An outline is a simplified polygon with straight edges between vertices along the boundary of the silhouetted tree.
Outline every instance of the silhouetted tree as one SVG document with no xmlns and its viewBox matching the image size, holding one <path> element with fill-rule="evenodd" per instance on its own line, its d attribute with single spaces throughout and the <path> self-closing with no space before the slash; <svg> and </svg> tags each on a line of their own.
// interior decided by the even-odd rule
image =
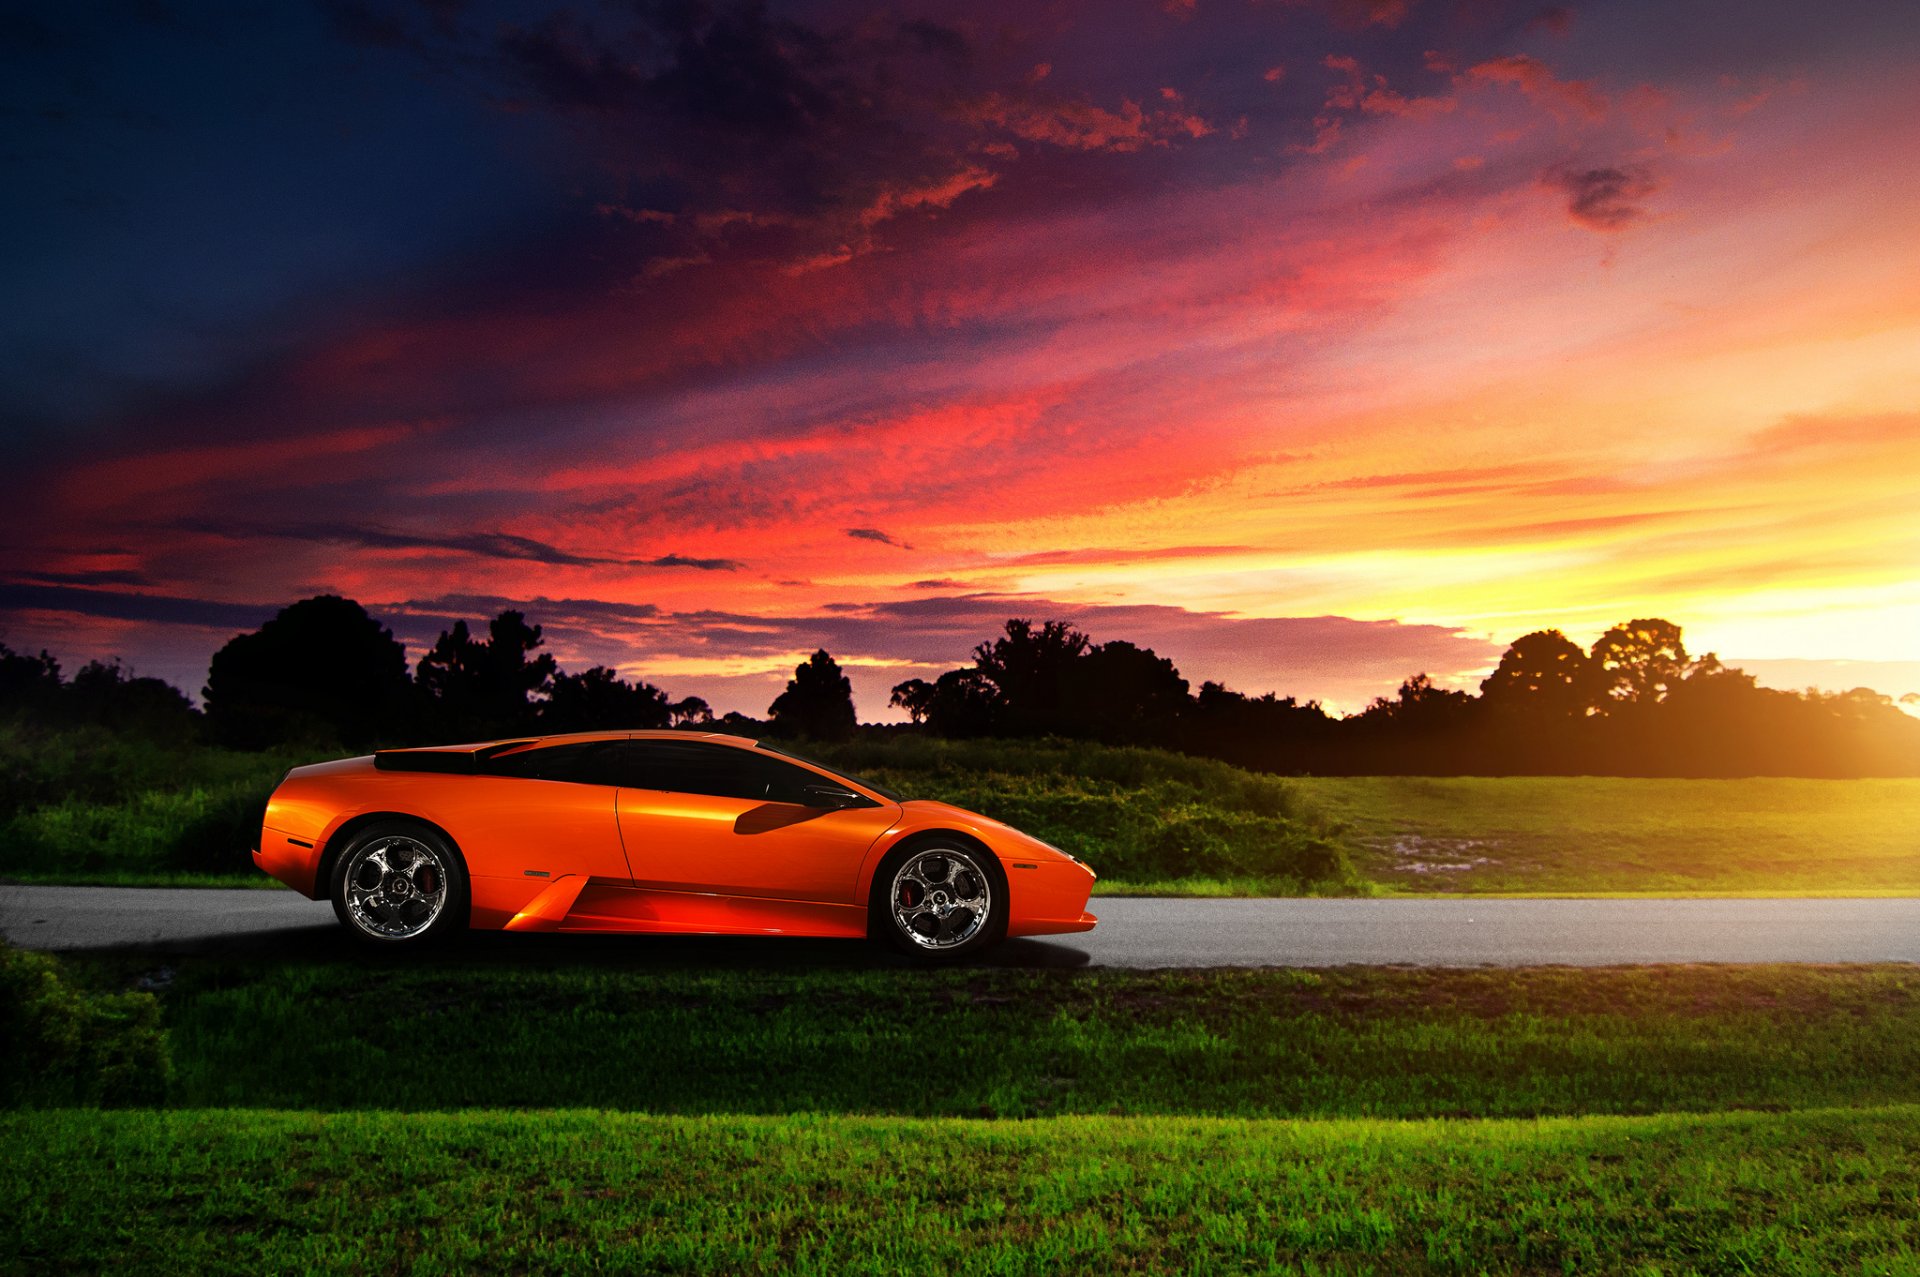
<svg viewBox="0 0 1920 1277">
<path fill-rule="evenodd" d="M 675 727 L 704 727 L 711 726 L 714 720 L 710 705 L 700 696 L 689 696 L 669 706 L 671 725 Z"/>
<path fill-rule="evenodd" d="M 996 727 L 1010 735 L 1026 736 L 1061 730 L 1068 717 L 1066 711 L 1073 668 L 1092 646 L 1087 636 L 1063 621 L 1045 620 L 1037 630 L 1029 619 L 1008 619 L 1003 636 L 974 648 L 974 669 L 996 689 Z"/>
<path fill-rule="evenodd" d="M 891 699 L 926 730 L 949 736 L 1046 733 L 1162 744 L 1268 771 L 1314 773 L 1900 776 L 1920 775 L 1920 722 L 1886 697 L 1862 688 L 1839 694 L 1772 691 L 1711 655 L 1689 659 L 1678 626 L 1652 618 L 1609 629 L 1588 656 L 1558 631 L 1537 631 L 1512 643 L 1476 698 L 1439 687 L 1423 672 L 1353 716 L 1333 720 L 1316 701 L 1246 696 L 1209 681 L 1194 696 L 1172 662 L 1124 640 L 1097 645 L 1066 623 L 1013 620 L 1001 635 L 974 648 L 972 665 L 896 685 Z M 252 634 L 237 635 L 214 658 L 205 693 L 215 728 L 229 744 L 263 745 L 304 736 L 363 745 L 378 739 L 506 735 L 532 731 L 697 725 L 757 737 L 770 725 L 736 712 L 718 719 L 698 696 L 672 701 L 661 688 L 622 680 L 607 666 L 564 674 L 543 647 L 542 631 L 514 610 L 501 613 L 477 639 L 463 621 L 442 634 L 410 683 L 401 646 L 354 602 L 325 595 L 293 604 Z M 67 683 L 50 652 L 27 657 L 0 644 L 0 708 L 25 718 L 174 736 L 195 729 L 192 709 L 181 693 L 157 679 L 132 677 L 118 662 L 92 662 Z M 819 738 L 857 730 L 850 683 L 824 649 L 802 664 L 771 710 L 777 731 Z"/>
<path fill-rule="evenodd" d="M 303 737 L 332 737 L 350 746 L 366 745 L 403 720 L 409 689 L 403 646 L 355 601 L 324 594 L 290 605 L 255 632 L 236 636 L 214 654 L 203 695 L 210 724 L 220 741 L 251 748 Z"/>
<path fill-rule="evenodd" d="M 823 740 L 839 740 L 850 736 L 857 724 L 850 683 L 831 656 L 822 648 L 796 668 L 794 676 L 768 709 L 772 726 L 783 734 Z"/>
<path fill-rule="evenodd" d="M 745 737 L 758 738 L 766 734 L 768 724 L 763 721 L 743 714 L 737 711 L 730 711 L 713 722 L 715 730 L 728 734 Z"/>
<path fill-rule="evenodd" d="M 54 709 L 62 694 L 63 684 L 59 662 L 44 648 L 36 657 L 18 653 L 0 642 L 0 711 L 27 714 L 46 714 Z"/>
<path fill-rule="evenodd" d="M 76 673 L 66 690 L 67 715 L 75 720 L 161 740 L 184 740 L 196 733 L 199 715 L 183 692 L 159 678 L 133 676 L 116 660 L 91 662 Z"/>
<path fill-rule="evenodd" d="M 1204 682 L 1183 715 L 1176 740 L 1189 752 L 1220 758 L 1242 766 L 1273 771 L 1324 773 L 1346 770 L 1338 753 L 1343 724 L 1329 716 L 1317 700 L 1304 702 L 1270 693 L 1252 698 L 1215 682 Z"/>
<path fill-rule="evenodd" d="M 1687 675 L 1689 663 L 1679 626 L 1659 618 L 1636 619 L 1608 630 L 1596 640 L 1591 655 L 1605 703 L 1623 703 L 1644 706 L 1658 703 Z"/>
<path fill-rule="evenodd" d="M 948 670 L 934 681 L 924 700 L 929 731 L 954 737 L 974 737 L 994 734 L 1000 725 L 1000 691 L 980 670 Z M 899 687 L 926 682 L 915 677 Z M 910 689 L 907 694 L 920 697 L 919 689 Z"/>
<path fill-rule="evenodd" d="M 1466 692 L 1444 689 L 1436 685 L 1428 674 L 1420 672 L 1403 681 L 1393 699 L 1375 698 L 1360 716 L 1364 719 L 1388 720 L 1404 728 L 1430 731 L 1454 726 L 1461 722 L 1463 713 L 1474 699 Z"/>
<path fill-rule="evenodd" d="M 533 698 L 548 691 L 558 665 L 551 653 L 534 654 L 543 644 L 542 627 L 528 624 L 519 610 L 504 610 L 489 623 L 489 638 L 475 640 L 463 619 L 443 633 L 417 666 L 416 681 L 429 706 L 429 717 L 439 733 L 485 738 L 526 732 L 532 728 L 538 711 Z"/>
<path fill-rule="evenodd" d="M 1548 719 L 1584 716 L 1603 692 L 1586 652 L 1556 629 L 1531 632 L 1512 642 L 1493 673 L 1481 683 L 1481 691 L 1489 710 Z"/>
<path fill-rule="evenodd" d="M 615 669 L 596 665 L 579 674 L 554 673 L 546 702 L 539 707 L 539 718 L 543 730 L 561 732 L 664 728 L 671 722 L 671 709 L 666 692 L 648 683 L 633 684 L 620 679 Z"/>
<path fill-rule="evenodd" d="M 1359 714 L 1341 722 L 1341 747 L 1336 756 L 1349 768 L 1353 759 L 1366 758 L 1368 770 L 1386 773 L 1432 773 L 1458 770 L 1462 764 L 1462 745 L 1472 729 L 1479 703 L 1467 693 L 1440 688 L 1424 671 L 1405 679 L 1393 698 L 1377 697 Z"/>
<path fill-rule="evenodd" d="M 935 684 L 917 677 L 897 684 L 891 689 L 889 705 L 905 710 L 914 724 L 921 724 L 925 722 L 932 708 L 935 694 Z"/>
<path fill-rule="evenodd" d="M 1043 730 L 1086 736 L 1109 742 L 1142 742 L 1165 739 L 1189 701 L 1189 684 L 1170 660 L 1121 639 L 1092 647 L 1068 664 L 1063 681 L 1061 714 L 1056 722 L 1041 725 Z"/>
</svg>

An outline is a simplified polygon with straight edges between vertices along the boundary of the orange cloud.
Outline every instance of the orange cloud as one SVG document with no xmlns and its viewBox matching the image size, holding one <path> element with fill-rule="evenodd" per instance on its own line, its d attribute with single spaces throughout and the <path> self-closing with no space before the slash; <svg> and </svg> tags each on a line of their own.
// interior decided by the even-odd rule
<svg viewBox="0 0 1920 1277">
<path fill-rule="evenodd" d="M 998 179 L 994 173 L 975 165 L 967 165 L 947 177 L 926 183 L 885 190 L 855 218 L 860 225 L 868 227 L 906 211 L 920 209 L 946 209 L 963 194 L 992 187 Z"/>
</svg>

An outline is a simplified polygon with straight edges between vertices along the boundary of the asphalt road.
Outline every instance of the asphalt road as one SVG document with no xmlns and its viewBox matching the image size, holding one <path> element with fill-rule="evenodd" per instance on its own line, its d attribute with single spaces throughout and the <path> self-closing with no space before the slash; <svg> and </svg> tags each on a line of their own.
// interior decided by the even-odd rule
<svg viewBox="0 0 1920 1277">
<path fill-rule="evenodd" d="M 1711 899 L 1265 900 L 1095 899 L 1101 926 L 1085 935 L 1008 942 L 989 959 L 1005 965 L 1163 967 L 1407 964 L 1430 966 L 1779 962 L 1920 962 L 1920 899 Z M 356 951 L 326 905 L 283 891 L 0 886 L 0 934 L 17 946 L 46 950 L 131 949 L 303 957 Z M 503 960 L 536 953 L 548 958 L 781 962 L 885 963 L 883 950 L 862 943 L 771 938 L 607 937 L 474 933 L 459 942 L 468 953 Z"/>
</svg>

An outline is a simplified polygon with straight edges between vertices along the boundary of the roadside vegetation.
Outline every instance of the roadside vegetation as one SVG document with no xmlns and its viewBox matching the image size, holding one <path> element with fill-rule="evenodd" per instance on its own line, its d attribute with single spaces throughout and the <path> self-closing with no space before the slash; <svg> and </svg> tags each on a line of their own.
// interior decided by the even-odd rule
<svg viewBox="0 0 1920 1277">
<path fill-rule="evenodd" d="M 75 986 L 55 959 L 0 944 L 0 1106 L 109 1105 L 164 1102 L 171 1079 L 171 1068 L 158 1000 L 138 989 L 104 990 Z"/>
<path fill-rule="evenodd" d="M 1910 832 L 1920 825 L 1920 780 L 1678 779 L 1583 777 L 1277 777 L 1171 751 L 1063 740 L 954 740 L 891 730 L 802 746 L 803 752 L 918 797 L 940 799 L 1004 820 L 1086 859 L 1100 873 L 1099 894 L 1186 895 L 1419 894 L 1920 894 L 1920 861 Z M 250 861 L 267 795 L 290 766 L 345 754 L 343 745 L 319 743 L 252 752 L 205 743 L 172 744 L 92 726 L 44 728 L 0 720 L 0 876 L 22 882 L 275 887 Z"/>
<path fill-rule="evenodd" d="M 997 817 L 1087 858 L 1120 889 L 1257 895 L 1350 894 L 1369 890 L 1354 871 L 1335 829 L 1285 780 L 1167 751 L 1066 742 L 952 742 L 894 734 L 859 742 L 811 747 L 808 752 L 924 797 L 938 798 Z M 0 722 L 0 875 L 17 881 L 143 885 L 275 885 L 250 863 L 267 797 L 289 767 L 346 753 L 339 745 L 284 746 L 262 753 L 202 743 L 169 744 L 94 728 L 38 729 Z"/>
<path fill-rule="evenodd" d="M 327 747 L 291 745 L 264 752 L 229 749 L 198 742 L 170 742 L 93 725 L 46 727 L 0 719 L 0 876 L 18 881 L 139 885 L 260 885 L 272 883 L 252 867 L 249 850 L 256 845 L 267 797 L 289 767 L 328 756 Z"/>
<path fill-rule="evenodd" d="M 990 816 L 1046 840 L 1089 862 L 1101 876 L 1101 894 L 1170 894 L 1297 895 L 1366 893 L 1370 889 L 1355 872 L 1338 828 L 1288 780 L 1246 771 L 1218 761 L 1158 750 L 1072 741 L 956 741 L 898 733 L 839 744 L 810 746 L 811 755 L 914 797 L 940 800 Z"/>
</svg>

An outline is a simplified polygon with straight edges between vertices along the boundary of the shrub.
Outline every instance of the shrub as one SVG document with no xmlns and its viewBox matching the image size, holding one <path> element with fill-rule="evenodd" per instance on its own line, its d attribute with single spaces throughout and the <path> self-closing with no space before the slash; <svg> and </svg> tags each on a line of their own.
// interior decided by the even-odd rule
<svg viewBox="0 0 1920 1277">
<path fill-rule="evenodd" d="M 109 1106 L 152 1105 L 163 1101 L 173 1072 L 157 999 L 145 992 L 89 993 L 66 982 L 55 959 L 0 944 L 0 1102 L 8 1107 Z"/>
<path fill-rule="evenodd" d="M 948 740 L 897 735 L 816 749 L 818 757 L 916 797 L 938 799 L 1001 820 L 1087 860 L 1104 879 L 1138 883 L 1184 878 L 1232 880 L 1286 892 L 1356 891 L 1362 887 L 1332 824 L 1313 810 L 1291 783 L 1210 760 L 1143 748 L 1114 748 L 1067 741 Z"/>
</svg>

